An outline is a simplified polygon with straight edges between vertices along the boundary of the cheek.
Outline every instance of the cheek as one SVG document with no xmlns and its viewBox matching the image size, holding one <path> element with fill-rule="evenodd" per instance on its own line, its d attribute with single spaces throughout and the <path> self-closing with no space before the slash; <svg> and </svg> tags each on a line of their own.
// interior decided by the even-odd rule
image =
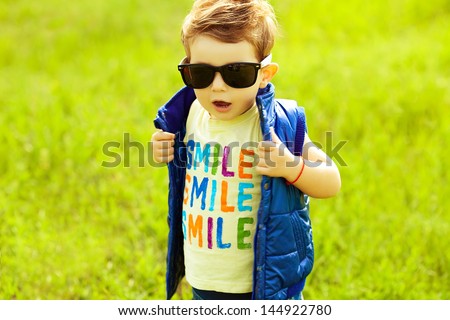
<svg viewBox="0 0 450 320">
<path fill-rule="evenodd" d="M 239 100 L 243 102 L 245 104 L 243 105 L 252 106 L 255 102 L 258 90 L 258 86 L 254 87 L 252 87 L 247 89 L 239 95 Z"/>
<path fill-rule="evenodd" d="M 197 99 L 199 100 L 200 104 L 204 105 L 204 103 L 208 102 L 208 94 L 204 91 L 206 90 L 198 89 L 194 89 L 195 94 Z"/>
<path fill-rule="evenodd" d="M 260 88 L 260 82 L 261 84 L 259 77 L 258 80 L 251 88 L 248 88 L 248 96 L 255 100 L 257 95 Z"/>
</svg>

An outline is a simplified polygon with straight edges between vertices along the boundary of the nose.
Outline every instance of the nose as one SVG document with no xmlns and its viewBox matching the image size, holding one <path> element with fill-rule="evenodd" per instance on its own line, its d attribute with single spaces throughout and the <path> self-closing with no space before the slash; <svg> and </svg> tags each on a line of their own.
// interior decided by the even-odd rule
<svg viewBox="0 0 450 320">
<path fill-rule="evenodd" d="M 211 90 L 214 91 L 222 91 L 226 90 L 226 84 L 223 79 L 221 74 L 218 72 L 216 72 L 211 86 Z"/>
</svg>

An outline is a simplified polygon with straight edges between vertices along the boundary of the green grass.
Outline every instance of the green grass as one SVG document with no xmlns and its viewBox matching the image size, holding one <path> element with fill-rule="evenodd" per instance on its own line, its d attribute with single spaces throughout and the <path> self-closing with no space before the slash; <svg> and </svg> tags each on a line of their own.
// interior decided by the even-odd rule
<svg viewBox="0 0 450 320">
<path fill-rule="evenodd" d="M 0 2 L 0 299 L 163 299 L 165 274 L 167 173 L 165 168 L 139 167 L 137 148 L 131 149 L 131 167 L 104 168 L 102 162 L 111 160 L 102 153 L 103 145 L 111 140 L 121 142 L 120 152 L 124 157 L 123 136 L 128 132 L 133 140 L 146 145 L 154 129 L 152 123 L 156 111 L 182 84 L 175 66 L 184 54 L 179 39 L 180 25 L 192 1 L 127 1 L 83 0 L 62 4 L 54 0 L 36 3 L 20 0 Z M 316 1 L 272 0 L 283 30 L 274 50 L 274 58 L 282 67 L 274 80 L 278 97 L 296 99 L 306 107 L 310 138 L 325 145 L 326 132 L 333 131 L 333 143 L 348 141 L 339 153 L 347 165 L 340 165 L 343 187 L 337 198 L 312 201 L 311 208 L 315 239 L 316 263 L 304 294 L 306 299 L 450 299 L 450 193 L 448 167 L 450 154 L 450 4 L 447 0 L 349 1 L 342 3 L 326 0 Z M 182 298 L 191 297 L 186 286 Z"/>
</svg>

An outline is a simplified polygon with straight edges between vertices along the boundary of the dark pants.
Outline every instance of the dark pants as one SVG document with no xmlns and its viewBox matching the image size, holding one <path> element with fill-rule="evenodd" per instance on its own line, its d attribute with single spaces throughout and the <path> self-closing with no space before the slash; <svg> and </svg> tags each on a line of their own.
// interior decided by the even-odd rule
<svg viewBox="0 0 450 320">
<path fill-rule="evenodd" d="M 232 294 L 234 293 L 224 293 L 220 292 L 212 291 L 201 290 L 193 288 L 193 300 L 251 300 L 252 298 L 252 293 Z M 289 300 L 303 300 L 303 298 L 302 293 L 288 299 Z"/>
<path fill-rule="evenodd" d="M 234 293 L 224 293 L 220 292 L 212 291 L 201 290 L 193 288 L 193 300 L 251 300 L 252 298 L 252 293 L 232 294 Z"/>
</svg>

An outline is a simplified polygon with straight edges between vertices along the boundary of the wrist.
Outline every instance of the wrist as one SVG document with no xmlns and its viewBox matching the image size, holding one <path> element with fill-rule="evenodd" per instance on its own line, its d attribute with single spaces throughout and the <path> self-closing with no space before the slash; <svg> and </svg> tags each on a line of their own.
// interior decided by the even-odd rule
<svg viewBox="0 0 450 320">
<path fill-rule="evenodd" d="M 288 173 L 285 177 L 287 184 L 295 184 L 299 179 L 303 173 L 305 166 L 305 162 L 302 156 L 293 156 L 293 159 L 290 166 L 288 163 L 287 170 L 288 168 Z"/>
</svg>

